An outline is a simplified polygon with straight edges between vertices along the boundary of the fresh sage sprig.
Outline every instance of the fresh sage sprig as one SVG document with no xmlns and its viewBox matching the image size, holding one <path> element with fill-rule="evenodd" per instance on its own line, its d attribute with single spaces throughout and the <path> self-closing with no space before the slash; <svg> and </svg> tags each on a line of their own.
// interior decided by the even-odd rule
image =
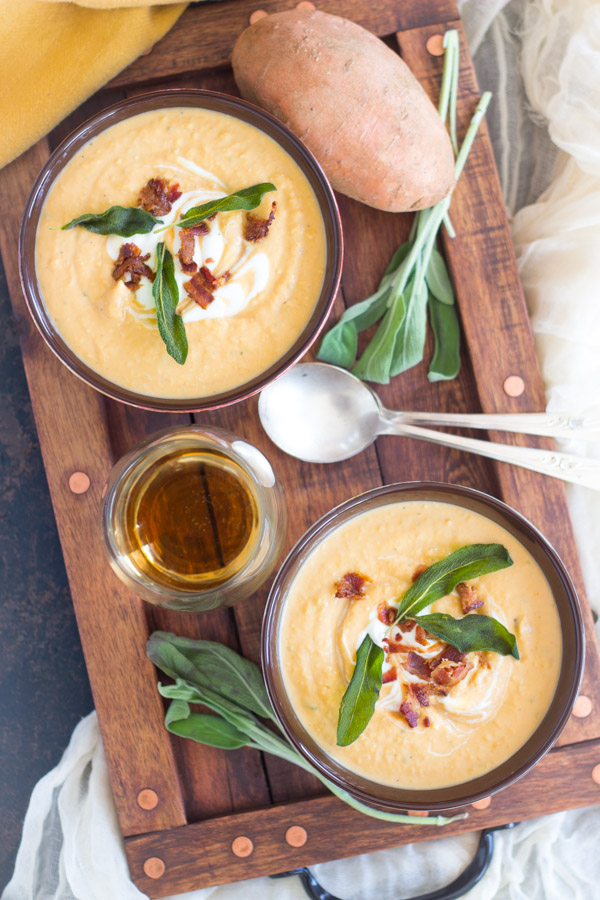
<svg viewBox="0 0 600 900">
<path fill-rule="evenodd" d="M 443 258 L 435 247 L 438 232 L 443 222 L 451 238 L 455 235 L 448 216 L 452 192 L 435 206 L 416 213 L 408 241 L 395 254 L 376 292 L 365 300 L 346 310 L 335 327 L 324 336 L 318 354 L 320 360 L 351 369 L 359 378 L 379 383 L 388 383 L 390 378 L 417 364 L 423 359 L 428 309 L 434 338 L 434 352 L 427 377 L 432 381 L 455 378 L 460 366 L 460 335 L 453 290 Z M 456 30 L 446 32 L 444 39 L 445 56 L 438 112 L 443 122 L 449 119 L 450 138 L 456 155 L 455 170 L 455 183 L 459 178 L 481 121 L 491 99 L 490 92 L 483 93 L 459 151 L 456 136 L 456 106 L 459 71 L 459 39 Z M 355 363 L 359 334 L 381 319 L 379 327 L 359 360 Z"/>
<path fill-rule="evenodd" d="M 177 363 L 183 365 L 187 359 L 188 351 L 188 343 L 183 319 L 176 311 L 179 301 L 179 291 L 175 275 L 173 256 L 163 243 L 158 243 L 156 253 L 156 274 L 152 289 L 156 310 L 157 324 L 160 335 L 164 342 L 168 353 Z"/>
<path fill-rule="evenodd" d="M 381 812 L 364 805 L 330 782 L 301 757 L 287 741 L 264 724 L 258 717 L 270 720 L 282 731 L 269 700 L 261 673 L 257 666 L 221 643 L 183 638 L 167 632 L 154 632 L 148 641 L 147 650 L 150 660 L 161 670 L 175 680 L 173 685 L 158 684 L 160 694 L 171 701 L 165 717 L 165 726 L 172 734 L 225 750 L 233 750 L 248 747 L 276 756 L 301 768 L 318 778 L 334 795 L 353 808 L 368 816 L 396 823 L 442 826 L 466 817 L 464 813 L 451 817 L 436 816 L 418 817 Z M 192 704 L 200 704 L 213 713 L 192 711 Z"/>
<path fill-rule="evenodd" d="M 69 230 L 75 227 L 80 226 L 91 232 L 103 235 L 113 234 L 124 237 L 130 237 L 136 234 L 143 234 L 150 233 L 156 224 L 162 224 L 162 220 L 157 218 L 142 208 L 132 207 L 113 206 L 101 214 L 93 214 L 87 213 L 75 218 L 61 228 L 64 230 Z"/>
<path fill-rule="evenodd" d="M 175 224 L 180 227 L 190 227 L 195 226 L 216 213 L 240 210 L 250 210 L 259 206 L 264 195 L 278 189 L 271 183 L 261 183 L 240 190 L 225 197 L 210 201 L 187 210 L 185 214 L 178 219 Z"/>
<path fill-rule="evenodd" d="M 443 614 L 417 615 L 421 610 L 450 593 L 458 584 L 510 566 L 513 562 L 506 548 L 499 544 L 473 544 L 465 545 L 429 567 L 421 574 L 399 600 L 396 616 L 391 628 L 402 620 L 413 619 L 425 629 L 465 653 L 480 650 L 519 657 L 515 636 L 494 618 L 479 614 L 456 618 Z M 340 705 L 337 732 L 338 746 L 345 746 L 355 741 L 366 728 L 374 712 L 375 704 L 382 685 L 383 651 L 367 633 L 359 648 L 353 673 Z"/>
</svg>

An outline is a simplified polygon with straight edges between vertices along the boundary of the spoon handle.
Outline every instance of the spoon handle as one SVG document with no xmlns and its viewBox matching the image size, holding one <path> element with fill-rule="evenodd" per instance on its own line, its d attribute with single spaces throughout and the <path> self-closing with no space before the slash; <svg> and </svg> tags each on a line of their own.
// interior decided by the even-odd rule
<svg viewBox="0 0 600 900">
<path fill-rule="evenodd" d="M 390 420 L 413 425 L 432 425 L 463 428 L 462 427 L 564 438 L 579 438 L 600 440 L 600 418 L 591 416 L 572 416 L 565 414 L 531 413 L 505 414 L 461 414 L 418 412 L 399 412 L 385 411 Z"/>
<path fill-rule="evenodd" d="M 600 490 L 600 460 L 573 455 L 550 450 L 513 446 L 443 433 L 398 422 L 384 430 L 382 434 L 395 434 L 417 438 L 450 447 L 469 451 L 495 460 L 512 464 L 596 490 Z"/>
</svg>

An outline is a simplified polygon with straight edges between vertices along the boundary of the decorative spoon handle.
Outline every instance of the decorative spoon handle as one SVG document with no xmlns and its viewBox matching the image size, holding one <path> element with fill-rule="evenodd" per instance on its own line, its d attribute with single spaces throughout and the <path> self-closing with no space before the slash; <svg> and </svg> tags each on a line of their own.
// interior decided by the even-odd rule
<svg viewBox="0 0 600 900">
<path fill-rule="evenodd" d="M 386 411 L 390 420 L 416 425 L 435 425 L 451 427 L 461 427 L 565 438 L 579 438 L 600 440 L 600 418 L 589 416 L 570 416 L 566 414 L 531 413 L 507 414 L 478 414 L 414 412 L 403 411 L 399 412 Z"/>
<path fill-rule="evenodd" d="M 600 490 L 600 460 L 592 459 L 550 450 L 513 446 L 438 432 L 398 422 L 388 422 L 385 428 L 385 417 L 381 434 L 394 434 L 417 438 L 450 447 L 469 451 L 495 460 L 512 464 L 596 490 Z"/>
</svg>

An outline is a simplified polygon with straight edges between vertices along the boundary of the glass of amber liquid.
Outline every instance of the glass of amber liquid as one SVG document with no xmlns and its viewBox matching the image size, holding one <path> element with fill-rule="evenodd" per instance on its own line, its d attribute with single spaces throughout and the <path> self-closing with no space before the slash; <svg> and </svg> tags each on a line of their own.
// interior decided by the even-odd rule
<svg viewBox="0 0 600 900">
<path fill-rule="evenodd" d="M 131 589 L 151 603 L 176 610 L 201 611 L 234 604 L 250 595 L 269 577 L 281 553 L 288 523 L 283 495 L 269 461 L 254 445 L 219 428 L 192 425 L 161 431 L 134 447 L 112 470 L 106 492 L 103 513 L 104 540 L 113 570 Z"/>
</svg>

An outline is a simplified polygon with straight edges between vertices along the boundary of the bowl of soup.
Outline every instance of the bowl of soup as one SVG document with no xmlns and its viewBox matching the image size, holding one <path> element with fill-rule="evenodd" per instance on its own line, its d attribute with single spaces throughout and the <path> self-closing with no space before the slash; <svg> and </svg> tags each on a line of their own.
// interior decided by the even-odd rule
<svg viewBox="0 0 600 900">
<path fill-rule="evenodd" d="M 116 399 L 145 408 L 182 412 L 214 408 L 241 400 L 261 390 L 302 356 L 316 339 L 330 311 L 339 283 L 342 258 L 342 233 L 335 197 L 322 171 L 308 149 L 280 121 L 239 98 L 200 90 L 160 91 L 125 100 L 97 114 L 65 139 L 53 153 L 34 185 L 25 210 L 20 237 L 21 280 L 31 316 L 49 346 L 69 369 L 95 388 Z"/>
<path fill-rule="evenodd" d="M 320 773 L 364 803 L 385 811 L 454 809 L 487 797 L 523 776 L 552 746 L 568 719 L 579 688 L 584 662 L 584 634 L 577 596 L 568 573 L 554 549 L 531 523 L 499 500 L 469 488 L 432 483 L 404 483 L 377 488 L 341 504 L 313 525 L 290 552 L 274 581 L 265 612 L 262 637 L 263 667 L 269 695 L 282 727 L 292 744 Z M 455 569 L 465 576 L 413 616 L 395 621 L 406 597 L 430 597 L 445 561 L 486 555 L 487 548 L 501 560 L 493 565 Z M 340 739 L 341 705 L 365 715 L 350 688 L 367 643 L 374 655 L 359 672 L 376 697 L 369 719 Z M 463 646 L 448 623 L 465 634 L 468 626 L 485 636 Z"/>
</svg>

